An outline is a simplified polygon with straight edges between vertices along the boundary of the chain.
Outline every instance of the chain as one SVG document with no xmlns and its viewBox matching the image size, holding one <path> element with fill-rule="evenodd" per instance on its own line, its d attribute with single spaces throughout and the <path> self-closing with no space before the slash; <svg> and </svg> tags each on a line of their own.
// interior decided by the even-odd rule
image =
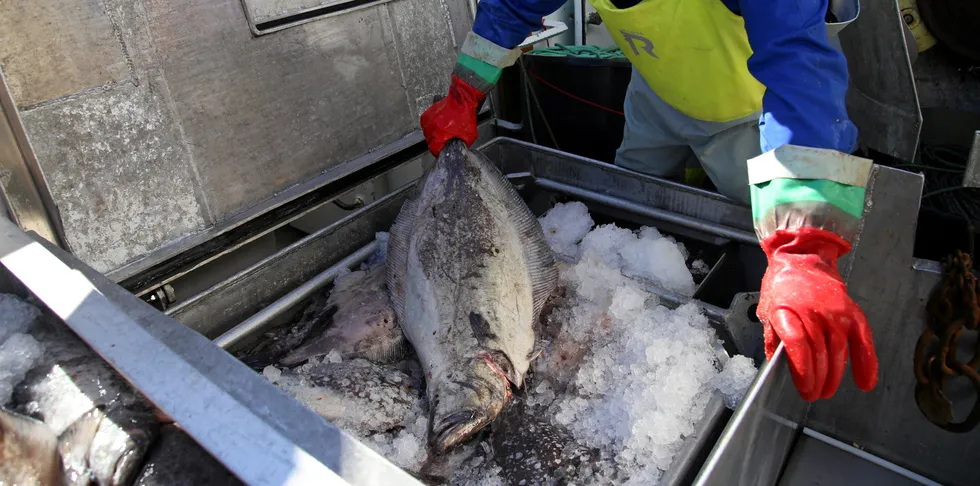
<svg viewBox="0 0 980 486">
<path fill-rule="evenodd" d="M 980 339 L 978 339 L 971 359 L 964 363 L 957 358 L 957 344 L 964 330 L 976 331 L 980 325 L 980 309 L 978 305 L 977 280 L 971 271 L 972 263 L 970 256 L 958 250 L 944 260 L 941 280 L 933 292 L 926 306 L 927 326 L 916 343 L 914 359 L 914 370 L 917 382 L 915 390 L 915 396 L 918 407 L 925 417 L 940 428 L 955 433 L 970 432 L 980 421 L 980 374 L 976 371 L 980 361 Z M 957 376 L 963 376 L 969 379 L 978 395 L 973 407 L 967 418 L 961 422 L 954 422 L 952 402 L 947 398 L 945 387 L 948 379 Z"/>
</svg>

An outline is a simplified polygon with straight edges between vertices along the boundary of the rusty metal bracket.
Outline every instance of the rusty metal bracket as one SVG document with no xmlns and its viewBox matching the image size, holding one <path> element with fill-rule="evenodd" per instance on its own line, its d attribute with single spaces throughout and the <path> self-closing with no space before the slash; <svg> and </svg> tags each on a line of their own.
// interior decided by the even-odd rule
<svg viewBox="0 0 980 486">
<path fill-rule="evenodd" d="M 980 374 L 976 371 L 980 361 L 980 339 L 976 344 L 973 355 L 968 362 L 961 362 L 956 355 L 958 342 L 964 330 L 976 332 L 980 324 L 980 308 L 978 304 L 977 279 L 971 271 L 972 265 L 971 257 L 958 250 L 943 261 L 942 277 L 926 305 L 927 326 L 916 343 L 914 358 L 914 371 L 917 382 L 915 392 L 916 403 L 923 414 L 930 422 L 947 431 L 957 433 L 970 432 L 980 421 Z M 948 378 L 962 375 L 971 381 L 977 394 L 972 410 L 962 422 L 954 422 L 952 402 L 948 398 L 945 390 Z"/>
</svg>

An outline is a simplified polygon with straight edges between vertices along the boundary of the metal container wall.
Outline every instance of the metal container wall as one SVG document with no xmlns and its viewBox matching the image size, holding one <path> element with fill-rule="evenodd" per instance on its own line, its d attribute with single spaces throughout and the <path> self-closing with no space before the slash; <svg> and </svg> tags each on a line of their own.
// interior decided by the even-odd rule
<svg viewBox="0 0 980 486">
<path fill-rule="evenodd" d="M 473 19 L 466 0 L 394 0 L 341 2 L 238 0 L 185 0 L 137 2 L 122 0 L 42 0 L 27 2 L 4 2 L 0 7 L 0 65 L 30 143 L 28 160 L 36 155 L 73 252 L 92 267 L 120 281 L 164 259 L 206 241 L 275 204 L 273 198 L 292 187 L 325 174 L 343 175 L 356 169 L 347 163 L 406 138 L 417 141 L 418 117 L 435 95 L 445 93 L 456 52 Z M 255 35 L 255 23 L 285 22 Z M 38 201 L 24 201 L 37 211 L 45 211 Z"/>
<path fill-rule="evenodd" d="M 861 227 L 852 252 L 839 263 L 851 297 L 863 308 L 872 331 L 879 363 L 879 379 L 874 391 L 858 391 L 848 371 L 834 397 L 808 405 L 800 400 L 789 379 L 781 352 L 766 368 L 728 426 L 696 484 L 756 485 L 761 484 L 938 484 L 961 486 L 977 484 L 980 477 L 971 462 L 978 447 L 976 431 L 960 434 L 947 432 L 929 422 L 917 408 L 915 397 L 916 380 L 912 363 L 917 339 L 926 327 L 925 305 L 940 276 L 937 262 L 912 259 L 916 220 L 923 183 L 923 176 L 881 166 L 874 166 Z M 947 390 L 954 403 L 972 404 L 975 396 L 969 383 L 953 381 Z"/>
<path fill-rule="evenodd" d="M 4 219 L 0 219 L 0 279 L 7 290 L 13 284 L 20 295 L 32 294 L 143 395 L 240 480 L 250 485 L 323 484 L 389 485 L 417 483 L 411 477 L 367 447 L 327 422 L 196 332 L 167 317 L 117 285 L 87 265 L 40 238 L 35 239 Z"/>
<path fill-rule="evenodd" d="M 506 138 L 496 138 L 479 149 L 497 163 L 538 215 L 552 206 L 555 197 L 586 202 L 594 216 L 601 215 L 635 224 L 654 224 L 666 231 L 668 227 L 693 239 L 723 250 L 693 296 L 724 287 L 732 303 L 729 309 L 700 304 L 725 343 L 729 353 L 742 352 L 761 360 L 761 335 L 757 324 L 750 321 L 750 310 L 757 299 L 753 294 L 739 294 L 743 279 L 733 279 L 728 261 L 737 256 L 735 249 L 755 242 L 753 234 L 741 229 L 749 225 L 747 210 L 717 195 L 654 178 L 628 172 L 613 166 Z M 169 315 L 233 352 L 244 347 L 275 326 L 288 323 L 316 291 L 321 293 L 338 273 L 339 268 L 359 264 L 373 249 L 375 234 L 389 229 L 413 185 L 408 185 L 295 243 L 167 311 Z M 687 484 L 693 479 L 730 415 L 720 396 L 714 396 L 692 435 L 687 438 L 663 480 L 664 485 Z M 676 306 L 688 300 L 661 289 L 650 288 L 666 305 Z M 604 180 L 617 190 L 593 192 L 590 188 Z M 708 215 L 708 220 L 697 219 L 697 215 Z"/>
<path fill-rule="evenodd" d="M 559 193 L 613 210 L 624 212 L 671 232 L 720 245 L 727 241 L 755 242 L 749 210 L 719 195 L 623 170 L 617 167 L 507 138 L 496 138 L 480 149 L 517 183 L 524 176 L 545 191 Z M 167 314 L 209 337 L 214 338 L 371 241 L 377 232 L 388 230 L 411 186 L 405 186 L 344 219 L 307 236 L 289 248 L 263 260 L 203 292 L 167 310 Z M 745 291 L 757 290 L 749 284 Z"/>
</svg>

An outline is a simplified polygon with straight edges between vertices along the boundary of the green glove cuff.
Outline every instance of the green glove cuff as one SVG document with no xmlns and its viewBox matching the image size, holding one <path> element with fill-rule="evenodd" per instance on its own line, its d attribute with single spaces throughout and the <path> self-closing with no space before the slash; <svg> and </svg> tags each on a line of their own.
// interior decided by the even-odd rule
<svg viewBox="0 0 980 486">
<path fill-rule="evenodd" d="M 477 84 L 484 85 L 493 86 L 498 82 L 503 70 L 499 68 L 461 52 L 458 56 L 453 73 L 476 88 Z M 469 83 L 470 79 L 473 79 L 474 83 Z"/>
<path fill-rule="evenodd" d="M 792 229 L 802 227 L 810 227 L 827 230 L 837 234 L 849 242 L 853 242 L 857 232 L 863 211 L 866 189 L 862 187 L 851 186 L 828 180 L 816 179 L 774 179 L 767 182 L 750 186 L 753 221 L 756 232 L 760 239 L 764 239 L 781 229 Z"/>
<path fill-rule="evenodd" d="M 513 64 L 522 52 L 518 49 L 507 49 L 479 36 L 472 31 L 467 34 L 452 74 L 483 93 L 489 92 L 497 83 L 502 73 L 503 69 Z"/>
<path fill-rule="evenodd" d="M 766 239 L 778 230 L 808 227 L 831 231 L 851 243 L 856 235 L 863 212 L 866 190 L 872 161 L 832 150 L 785 145 L 747 161 L 754 226 L 760 239 Z"/>
</svg>

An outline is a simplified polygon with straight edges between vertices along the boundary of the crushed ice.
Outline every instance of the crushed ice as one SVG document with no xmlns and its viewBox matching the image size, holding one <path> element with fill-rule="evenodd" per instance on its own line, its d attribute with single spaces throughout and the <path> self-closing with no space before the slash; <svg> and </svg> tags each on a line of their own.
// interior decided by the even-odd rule
<svg viewBox="0 0 980 486">
<path fill-rule="evenodd" d="M 44 352 L 42 344 L 29 334 L 36 320 L 41 314 L 40 310 L 36 307 L 11 294 L 0 294 L 0 405 L 6 404 L 10 400 L 14 387 L 25 377 L 26 373 L 39 364 Z"/>
<path fill-rule="evenodd" d="M 580 202 L 571 202 L 567 203 L 560 203 L 544 214 L 539 220 L 544 232 L 545 238 L 552 250 L 561 255 L 573 258 L 577 257 L 579 241 L 590 231 L 594 223 L 589 214 L 586 205 Z"/>
<path fill-rule="evenodd" d="M 595 228 L 581 239 L 578 262 L 562 270 L 560 279 L 568 294 L 565 305 L 557 307 L 547 321 L 562 328 L 532 367 L 542 381 L 533 389 L 530 403 L 572 433 L 578 442 L 601 452 L 596 476 L 581 479 L 590 482 L 629 484 L 656 484 L 700 419 L 711 396 L 718 389 L 726 398 L 726 404 L 733 409 L 755 376 L 756 368 L 750 359 L 739 356 L 720 364 L 719 339 L 696 304 L 688 304 L 672 310 L 659 304 L 659 300 L 631 276 L 640 277 L 690 297 L 695 287 L 691 271 L 684 264 L 688 251 L 671 238 L 662 236 L 655 228 L 645 227 L 636 232 L 609 224 Z M 556 372 L 559 368 L 577 365 L 577 373 L 570 377 Z M 572 353 L 574 349 L 585 349 L 585 353 Z M 577 358 L 579 362 L 569 362 L 569 356 Z M 701 260 L 697 266 L 707 268 Z"/>
<path fill-rule="evenodd" d="M 714 384 L 718 391 L 724 395 L 727 408 L 735 409 L 756 377 L 757 369 L 751 359 L 745 356 L 737 355 L 732 357 L 725 363 L 724 370 L 715 377 Z"/>
</svg>

